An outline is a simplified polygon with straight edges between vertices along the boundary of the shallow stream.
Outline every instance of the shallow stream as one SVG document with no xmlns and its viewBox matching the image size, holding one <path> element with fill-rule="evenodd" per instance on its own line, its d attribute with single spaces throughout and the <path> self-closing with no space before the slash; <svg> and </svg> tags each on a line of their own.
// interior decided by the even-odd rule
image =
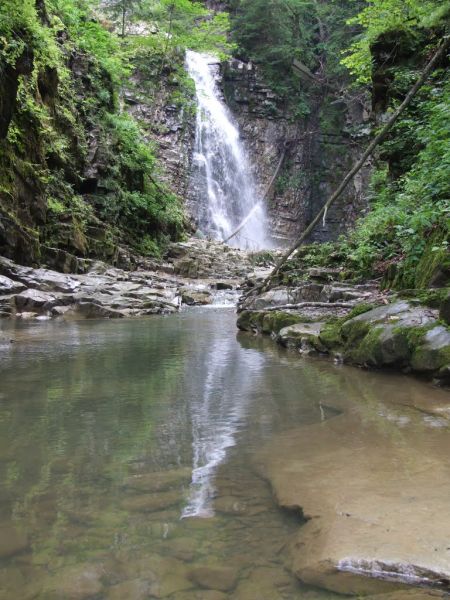
<svg viewBox="0 0 450 600">
<path fill-rule="evenodd" d="M 403 376 L 370 374 L 316 359 L 300 359 L 275 346 L 272 341 L 236 332 L 234 310 L 209 308 L 172 316 L 135 320 L 3 323 L 0 337 L 0 600 L 68 598 L 122 599 L 169 598 L 176 600 L 282 600 L 339 598 L 337 594 L 305 586 L 288 572 L 286 545 L 299 526 L 300 515 L 284 513 L 274 502 L 269 484 L 260 475 L 254 460 L 263 445 L 295 427 L 306 426 L 330 418 L 350 402 L 361 401 L 361 393 L 368 379 L 376 399 L 397 393 L 400 406 L 413 393 L 416 404 L 440 399 L 442 392 Z M 445 426 L 443 419 L 423 414 L 431 428 Z M 381 412 L 377 417 L 381 425 L 395 417 Z"/>
</svg>

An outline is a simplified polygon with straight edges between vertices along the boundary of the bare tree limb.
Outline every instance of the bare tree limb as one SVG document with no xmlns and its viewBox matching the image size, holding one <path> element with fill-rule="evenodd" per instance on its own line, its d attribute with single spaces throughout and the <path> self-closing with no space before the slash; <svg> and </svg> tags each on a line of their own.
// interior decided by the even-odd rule
<svg viewBox="0 0 450 600">
<path fill-rule="evenodd" d="M 303 302 L 295 304 L 287 304 L 269 307 L 265 307 L 260 309 L 244 309 L 252 312 L 259 311 L 270 312 L 280 310 L 288 310 L 306 308 L 310 307 L 323 308 L 354 308 L 355 304 L 350 303 L 330 302 L 311 302 Z"/>
</svg>

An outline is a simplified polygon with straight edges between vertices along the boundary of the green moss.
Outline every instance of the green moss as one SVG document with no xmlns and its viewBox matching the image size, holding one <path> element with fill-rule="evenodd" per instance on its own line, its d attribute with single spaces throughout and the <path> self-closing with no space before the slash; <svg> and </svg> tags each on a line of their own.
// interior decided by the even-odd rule
<svg viewBox="0 0 450 600">
<path fill-rule="evenodd" d="M 415 284 L 417 288 L 422 289 L 430 285 L 433 279 L 439 271 L 450 271 L 450 258 L 447 245 L 448 242 L 447 237 L 448 233 L 438 229 L 428 240 L 421 258 L 418 263 L 415 274 Z"/>
<path fill-rule="evenodd" d="M 414 370 L 419 371 L 437 371 L 450 364 L 450 348 L 435 350 L 431 350 L 425 347 L 417 348 L 412 357 L 411 363 Z"/>
<path fill-rule="evenodd" d="M 328 349 L 336 349 L 343 345 L 343 341 L 341 331 L 341 323 L 329 323 L 324 326 L 319 336 L 321 343 Z"/>
<path fill-rule="evenodd" d="M 431 323 L 431 324 L 423 326 L 403 327 L 400 326 L 393 329 L 394 333 L 404 335 L 406 338 L 411 351 L 414 352 L 417 347 L 423 342 L 425 336 L 428 331 L 436 326 L 436 322 Z"/>
<path fill-rule="evenodd" d="M 341 334 L 347 344 L 352 344 L 356 342 L 362 338 L 368 333 L 370 329 L 370 325 L 368 322 L 361 320 L 346 320 L 343 324 L 341 328 Z"/>
<path fill-rule="evenodd" d="M 371 303 L 361 303 L 352 308 L 351 311 L 343 318 L 343 322 L 344 322 L 367 312 L 376 308 L 376 305 Z"/>
<path fill-rule="evenodd" d="M 244 331 L 262 331 L 262 322 L 264 317 L 264 313 L 252 311 L 242 311 L 239 315 L 237 321 L 237 327 Z"/>
<path fill-rule="evenodd" d="M 441 304 L 446 298 L 450 292 L 450 288 L 446 288 L 418 289 L 410 289 L 402 290 L 398 293 L 398 297 L 401 298 L 416 300 L 421 304 L 434 308 L 439 308 Z"/>
<path fill-rule="evenodd" d="M 273 332 L 278 334 L 280 330 L 287 326 L 295 324 L 301 322 L 305 322 L 300 315 L 292 314 L 284 312 L 279 311 L 275 311 L 266 313 L 263 317 L 262 326 L 262 331 L 265 333 L 271 333 Z"/>
<path fill-rule="evenodd" d="M 383 364 L 383 359 L 380 346 L 380 337 L 384 329 L 383 327 L 373 327 L 372 329 L 368 330 L 365 336 L 353 345 L 353 343 L 348 343 L 346 352 L 344 354 L 344 359 L 347 361 L 362 365 L 370 365 L 375 366 Z M 356 338 L 352 341 L 355 342 Z"/>
</svg>

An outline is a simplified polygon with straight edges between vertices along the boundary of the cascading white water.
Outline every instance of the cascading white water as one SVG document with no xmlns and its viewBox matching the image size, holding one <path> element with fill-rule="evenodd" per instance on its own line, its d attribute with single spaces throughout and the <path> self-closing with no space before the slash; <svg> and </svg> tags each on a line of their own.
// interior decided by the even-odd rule
<svg viewBox="0 0 450 600">
<path fill-rule="evenodd" d="M 262 200 L 258 197 L 249 162 L 237 128 L 232 119 L 231 113 L 221 99 L 221 95 L 216 83 L 214 71 L 217 66 L 217 60 L 210 56 L 188 50 L 186 57 L 187 70 L 196 85 L 197 109 L 196 132 L 192 181 L 197 191 L 196 195 L 207 199 L 198 209 L 199 226 L 207 235 L 223 241 L 242 224 L 244 225 L 238 234 L 229 241 L 230 245 L 252 249 L 261 249 L 270 247 L 266 232 L 266 217 Z"/>
</svg>

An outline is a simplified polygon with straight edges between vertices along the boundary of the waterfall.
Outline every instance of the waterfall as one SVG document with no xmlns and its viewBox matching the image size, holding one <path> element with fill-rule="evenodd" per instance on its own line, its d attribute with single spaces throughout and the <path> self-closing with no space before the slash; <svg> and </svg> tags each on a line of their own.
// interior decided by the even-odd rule
<svg viewBox="0 0 450 600">
<path fill-rule="evenodd" d="M 196 215 L 199 227 L 204 233 L 215 239 L 224 240 L 243 224 L 242 230 L 228 243 L 242 248 L 257 249 L 268 248 L 270 244 L 266 235 L 266 220 L 263 202 L 258 196 L 250 165 L 237 127 L 230 112 L 221 98 L 221 93 L 216 84 L 217 60 L 210 56 L 188 50 L 186 57 L 187 71 L 195 82 L 197 103 L 197 112 L 193 170 L 191 184 L 197 198 Z"/>
</svg>

